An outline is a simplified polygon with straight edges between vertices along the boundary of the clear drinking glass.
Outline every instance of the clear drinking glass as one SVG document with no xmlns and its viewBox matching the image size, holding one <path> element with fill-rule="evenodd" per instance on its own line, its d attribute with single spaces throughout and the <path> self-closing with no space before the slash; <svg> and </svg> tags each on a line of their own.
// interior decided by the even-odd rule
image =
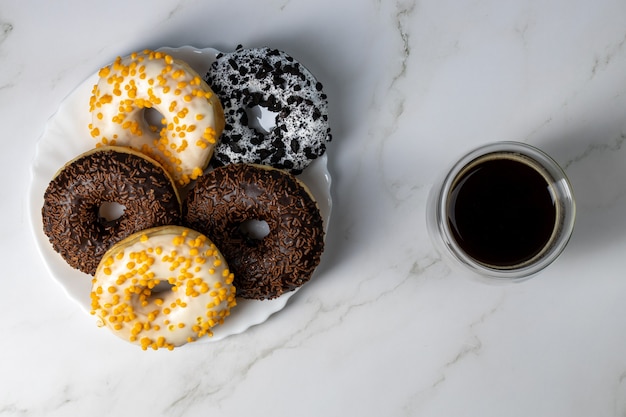
<svg viewBox="0 0 626 417">
<path fill-rule="evenodd" d="M 463 156 L 435 183 L 430 191 L 427 210 L 427 223 L 430 236 L 437 250 L 450 262 L 481 277 L 505 281 L 519 281 L 531 277 L 551 264 L 562 252 L 570 239 L 575 221 L 576 209 L 571 185 L 561 167 L 543 151 L 524 143 L 504 141 L 485 145 L 471 151 Z"/>
</svg>

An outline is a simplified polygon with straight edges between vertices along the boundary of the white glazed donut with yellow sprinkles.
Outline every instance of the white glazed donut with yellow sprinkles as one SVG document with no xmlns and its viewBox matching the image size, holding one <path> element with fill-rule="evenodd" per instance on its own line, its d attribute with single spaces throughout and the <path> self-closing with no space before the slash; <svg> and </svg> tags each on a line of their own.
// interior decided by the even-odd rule
<svg viewBox="0 0 626 417">
<path fill-rule="evenodd" d="M 222 323 L 236 304 L 236 291 L 232 283 L 234 278 L 220 252 L 211 241 L 199 232 L 180 226 L 161 226 L 137 233 L 113 246 L 103 257 L 93 278 L 91 296 L 92 314 L 98 317 L 100 326 L 106 326 L 120 337 L 140 346 L 144 349 L 174 348 L 203 337 L 212 336 L 212 328 Z"/>
<path fill-rule="evenodd" d="M 91 136 L 97 139 L 101 145 L 129 146 L 146 154 L 164 165 L 181 187 L 202 174 L 212 156 L 215 144 L 224 127 L 224 113 L 220 102 L 207 83 L 187 64 L 163 52 L 145 50 L 125 57 L 119 57 L 111 64 L 99 70 L 99 80 L 93 89 L 89 104 L 92 120 L 89 126 Z M 162 117 L 159 123 L 150 124 L 145 118 L 145 109 L 155 109 Z"/>
</svg>

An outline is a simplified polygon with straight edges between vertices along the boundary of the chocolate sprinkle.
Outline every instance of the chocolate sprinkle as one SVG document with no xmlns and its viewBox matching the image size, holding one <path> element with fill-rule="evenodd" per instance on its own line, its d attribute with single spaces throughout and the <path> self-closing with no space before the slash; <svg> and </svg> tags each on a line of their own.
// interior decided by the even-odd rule
<svg viewBox="0 0 626 417">
<path fill-rule="evenodd" d="M 322 84 L 303 66 L 284 52 L 270 48 L 246 49 L 239 46 L 233 53 L 220 53 L 207 74 L 205 79 L 220 99 L 224 108 L 226 126 L 215 149 L 212 164 L 218 166 L 233 163 L 248 163 L 261 164 L 288 170 L 294 174 L 300 173 L 316 158 L 325 153 L 326 145 L 332 138 L 328 121 L 328 108 L 327 97 L 322 90 Z M 250 109 L 259 105 L 277 114 L 275 126 L 267 135 L 250 126 L 244 109 Z M 301 145 L 296 149 L 292 146 L 292 141 L 298 141 Z"/>
<path fill-rule="evenodd" d="M 297 288 L 309 281 L 320 260 L 324 247 L 324 235 L 323 222 L 317 205 L 305 188 L 293 175 L 285 171 L 246 164 L 232 164 L 212 170 L 198 180 L 183 203 L 183 221 L 185 225 L 204 234 L 213 241 L 222 253 L 235 277 L 234 282 L 238 297 L 250 299 L 272 299 Z M 267 222 L 270 230 L 269 234 L 261 239 L 250 238 L 240 230 L 241 224 L 250 219 Z"/>
<path fill-rule="evenodd" d="M 53 247 L 65 260 L 72 267 L 90 275 L 94 274 L 101 258 L 108 248 L 133 233 L 152 227 L 180 223 L 180 201 L 172 181 L 160 165 L 128 149 L 116 147 L 102 147 L 84 154 L 71 161 L 57 173 L 48 186 L 44 196 L 44 204 L 42 210 L 43 228 Z M 116 220 L 108 221 L 99 217 L 99 209 L 104 202 L 120 204 L 125 207 L 123 215 Z"/>
</svg>

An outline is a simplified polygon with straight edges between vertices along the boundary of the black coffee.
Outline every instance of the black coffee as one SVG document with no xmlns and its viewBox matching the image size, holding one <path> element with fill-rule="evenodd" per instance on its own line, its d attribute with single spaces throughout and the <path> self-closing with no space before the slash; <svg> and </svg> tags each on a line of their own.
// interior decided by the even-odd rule
<svg viewBox="0 0 626 417">
<path fill-rule="evenodd" d="M 459 175 L 452 185 L 448 208 L 448 222 L 454 238 L 461 249 L 478 262 L 497 268 L 508 268 L 525 263 L 541 253 L 548 245 L 553 235 L 557 222 L 557 208 L 552 190 L 546 178 L 533 166 L 532 162 L 514 154 L 495 154 L 482 157 L 467 166 Z"/>
</svg>

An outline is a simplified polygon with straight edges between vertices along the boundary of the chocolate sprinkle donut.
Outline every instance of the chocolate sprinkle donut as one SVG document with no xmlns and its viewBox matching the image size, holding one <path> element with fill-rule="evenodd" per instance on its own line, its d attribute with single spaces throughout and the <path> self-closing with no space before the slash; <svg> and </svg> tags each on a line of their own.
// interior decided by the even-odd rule
<svg viewBox="0 0 626 417">
<path fill-rule="evenodd" d="M 235 276 L 234 281 L 238 297 L 261 300 L 274 298 L 299 287 L 309 280 L 320 261 L 324 246 L 324 235 L 323 222 L 317 206 L 303 184 L 288 172 L 257 165 L 231 164 L 210 171 L 199 179 L 183 203 L 183 221 L 187 226 L 204 234 L 215 243 L 222 253 Z M 240 226 L 248 220 L 265 221 L 269 227 L 269 234 L 261 239 L 250 238 Z"/>
<path fill-rule="evenodd" d="M 206 76 L 206 80 L 220 99 L 224 108 L 226 125 L 219 142 L 215 149 L 212 164 L 218 166 L 233 163 L 248 163 L 261 164 L 287 170 L 294 174 L 299 174 L 315 159 L 325 153 L 327 143 L 332 139 L 329 126 L 327 97 L 322 86 L 309 71 L 285 52 L 270 48 L 244 49 L 240 45 L 234 52 L 219 54 Z M 277 114 L 275 118 L 275 126 L 267 133 L 251 126 L 248 112 L 257 105 Z"/>
<path fill-rule="evenodd" d="M 51 181 L 44 195 L 44 204 L 42 210 L 43 228 L 53 247 L 70 266 L 90 275 L 94 274 L 102 256 L 112 245 L 138 231 L 157 226 L 180 223 L 180 200 L 172 179 L 158 163 L 130 149 L 121 147 L 100 147 L 85 153 L 66 164 Z M 117 219 L 109 221 L 99 216 L 99 210 L 103 203 L 117 203 L 125 207 L 123 214 Z"/>
</svg>

